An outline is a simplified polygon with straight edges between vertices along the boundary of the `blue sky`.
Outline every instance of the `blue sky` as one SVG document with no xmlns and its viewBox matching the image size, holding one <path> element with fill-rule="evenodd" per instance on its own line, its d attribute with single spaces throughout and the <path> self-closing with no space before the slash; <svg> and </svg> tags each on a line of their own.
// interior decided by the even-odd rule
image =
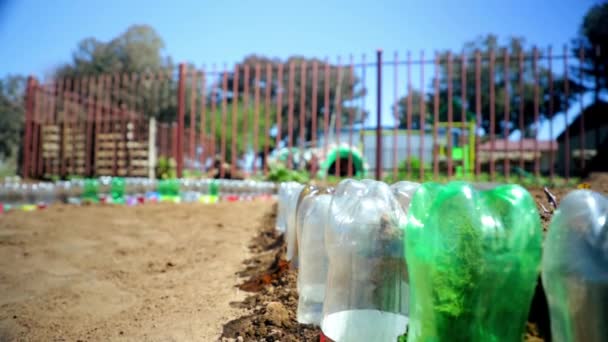
<svg viewBox="0 0 608 342">
<path fill-rule="evenodd" d="M 364 53 L 371 59 L 376 49 L 382 48 L 389 58 L 397 49 L 403 57 L 408 49 L 417 55 L 422 48 L 429 54 L 438 49 L 460 49 L 463 43 L 481 34 L 494 33 L 500 37 L 523 36 L 528 43 L 560 49 L 575 36 L 584 13 L 594 4 L 594 0 L 462 0 L 458 1 L 438 0 L 339 1 L 325 0 L 294 1 L 200 0 L 173 1 L 113 0 L 99 1 L 57 0 L 51 1 L 19 0 L 0 0 L 0 77 L 10 73 L 42 75 L 48 74 L 58 65 L 69 60 L 78 40 L 91 36 L 108 41 L 133 24 L 148 24 L 154 27 L 166 43 L 166 52 L 177 61 L 190 61 L 198 65 L 216 63 L 234 63 L 249 53 L 258 53 L 271 56 L 284 57 L 294 54 L 335 58 L 339 55 L 346 59 L 351 52 L 357 58 Z M 389 112 L 392 91 L 386 91 L 383 123 L 392 123 Z M 371 109 L 374 103 L 365 103 Z"/>
</svg>

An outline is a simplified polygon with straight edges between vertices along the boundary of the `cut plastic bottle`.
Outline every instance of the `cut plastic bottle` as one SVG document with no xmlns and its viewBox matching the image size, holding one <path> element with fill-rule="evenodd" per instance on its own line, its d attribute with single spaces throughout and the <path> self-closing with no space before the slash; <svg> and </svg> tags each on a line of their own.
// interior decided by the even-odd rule
<svg viewBox="0 0 608 342">
<path fill-rule="evenodd" d="M 608 335 L 608 199 L 601 194 L 587 190 L 575 190 L 562 199 L 558 209 L 553 216 L 545 243 L 542 270 L 542 279 L 549 305 L 551 320 L 552 340 L 559 342 L 570 342 L 579 341 L 592 342 L 607 341 Z"/>
<path fill-rule="evenodd" d="M 310 196 L 314 196 L 318 192 L 319 188 L 316 186 L 311 184 L 307 184 L 302 187 L 300 191 L 296 193 L 291 197 L 289 205 L 286 238 L 287 243 L 286 254 L 286 260 L 291 261 L 291 266 L 297 268 L 298 266 L 298 243 L 297 239 L 298 235 L 298 214 L 301 205 L 304 199 Z"/>
<path fill-rule="evenodd" d="M 325 248 L 325 230 L 330 202 L 331 203 L 333 188 L 320 189 L 303 199 L 300 204 L 297 217 L 298 268 L 299 266 L 297 285 L 299 297 L 297 312 L 297 319 L 299 323 L 320 325 L 321 321 L 328 265 L 327 254 Z"/>
<path fill-rule="evenodd" d="M 344 180 L 337 186 L 330 206 L 326 231 L 325 240 L 329 263 L 321 327 L 324 337 L 333 341 L 347 342 L 380 341 L 397 341 L 398 336 L 405 332 L 408 319 L 408 293 L 406 264 L 403 255 L 406 215 L 390 187 L 385 183 L 369 180 L 360 181 Z"/>
<path fill-rule="evenodd" d="M 524 188 L 516 185 L 503 185 L 484 191 L 475 189 L 471 184 L 456 182 L 445 185 L 425 183 L 416 192 L 411 202 L 408 217 L 406 253 L 411 290 L 408 342 L 427 341 L 521 341 L 539 270 L 542 234 L 539 215 L 533 198 Z"/>
</svg>

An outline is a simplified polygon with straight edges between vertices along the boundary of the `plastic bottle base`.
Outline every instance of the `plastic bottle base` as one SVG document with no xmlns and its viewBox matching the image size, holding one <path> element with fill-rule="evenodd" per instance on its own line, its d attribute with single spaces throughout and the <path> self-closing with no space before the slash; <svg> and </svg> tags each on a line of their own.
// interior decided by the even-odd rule
<svg viewBox="0 0 608 342">
<path fill-rule="evenodd" d="M 408 323 L 408 319 L 405 315 L 389 312 L 367 309 L 369 310 L 349 310 L 337 312 L 325 316 L 321 324 L 322 336 L 321 341 L 358 342 L 376 341 L 380 342 L 387 341 L 397 341 L 398 336 L 402 335 L 405 331 Z"/>
</svg>

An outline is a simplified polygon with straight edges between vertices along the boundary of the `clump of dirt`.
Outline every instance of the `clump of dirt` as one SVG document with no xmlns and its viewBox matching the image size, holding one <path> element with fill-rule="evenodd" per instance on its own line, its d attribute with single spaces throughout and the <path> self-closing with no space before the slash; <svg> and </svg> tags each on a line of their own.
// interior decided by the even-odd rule
<svg viewBox="0 0 608 342">
<path fill-rule="evenodd" d="M 276 210 L 271 214 L 267 215 L 262 223 L 258 233 L 249 246 L 254 256 L 244 262 L 245 269 L 237 274 L 247 278 L 238 288 L 251 293 L 244 301 L 231 305 L 248 310 L 245 315 L 225 324 L 222 333 L 222 340 L 255 341 L 318 341 L 320 330 L 312 325 L 299 324 L 296 319 L 298 296 L 296 286 L 297 274 L 285 259 L 285 245 L 283 235 L 275 230 Z"/>
</svg>

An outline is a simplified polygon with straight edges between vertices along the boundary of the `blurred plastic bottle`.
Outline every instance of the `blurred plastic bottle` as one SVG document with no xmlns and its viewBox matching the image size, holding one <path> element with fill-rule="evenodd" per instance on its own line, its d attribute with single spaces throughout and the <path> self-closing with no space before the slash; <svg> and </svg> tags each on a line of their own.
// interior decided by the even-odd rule
<svg viewBox="0 0 608 342">
<path fill-rule="evenodd" d="M 178 203 L 180 200 L 180 183 L 178 179 L 163 179 L 158 182 L 158 191 L 161 202 L 171 202 Z"/>
<path fill-rule="evenodd" d="M 82 194 L 83 201 L 93 203 L 99 203 L 99 181 L 96 179 L 87 179 L 84 181 L 83 196 Z"/>
<path fill-rule="evenodd" d="M 586 190 L 576 190 L 564 197 L 553 217 L 545 243 L 542 270 L 542 279 L 550 308 L 552 339 L 558 342 L 572 342 L 576 341 L 595 342 L 608 341 L 608 199 L 599 193 Z"/>
<path fill-rule="evenodd" d="M 321 320 L 328 266 L 328 260 L 325 248 L 325 229 L 327 222 L 328 212 L 332 197 L 333 188 L 318 189 L 314 195 L 304 198 L 299 208 L 297 220 L 298 231 L 297 237 L 299 258 L 298 267 L 299 265 L 297 284 L 299 298 L 297 310 L 297 319 L 299 323 L 320 325 Z"/>
<path fill-rule="evenodd" d="M 304 185 L 297 187 L 291 192 L 287 201 L 286 220 L 286 229 L 285 233 L 287 246 L 286 251 L 286 260 L 292 262 L 292 266 L 297 267 L 297 260 L 294 259 L 297 247 L 296 243 L 297 237 L 296 217 L 298 204 L 300 201 L 301 196 L 305 196 L 316 188 L 311 185 Z"/>
<path fill-rule="evenodd" d="M 286 232 L 287 226 L 288 214 L 290 199 L 294 192 L 298 192 L 302 189 L 303 185 L 296 182 L 286 182 L 280 184 L 278 199 L 278 208 L 277 221 L 276 225 L 278 230 L 282 232 Z"/>
<path fill-rule="evenodd" d="M 405 332 L 408 320 L 408 293 L 406 264 L 403 255 L 406 215 L 390 187 L 386 183 L 369 180 L 360 181 L 344 180 L 337 186 L 329 209 L 328 222 L 325 233 L 325 242 L 329 263 L 321 327 L 325 339 L 343 342 L 394 341 Z"/>
<path fill-rule="evenodd" d="M 126 204 L 125 192 L 126 194 L 126 183 L 124 178 L 120 177 L 116 177 L 112 179 L 110 192 L 113 204 Z"/>
<path fill-rule="evenodd" d="M 539 214 L 532 196 L 522 187 L 515 185 L 505 185 L 482 191 L 467 183 L 455 182 L 444 185 L 426 183 L 420 186 L 411 201 L 407 221 L 406 257 L 409 275 L 411 293 L 408 341 L 471 341 L 475 342 L 498 341 L 521 341 L 538 274 L 540 262 L 542 233 Z"/>
</svg>

